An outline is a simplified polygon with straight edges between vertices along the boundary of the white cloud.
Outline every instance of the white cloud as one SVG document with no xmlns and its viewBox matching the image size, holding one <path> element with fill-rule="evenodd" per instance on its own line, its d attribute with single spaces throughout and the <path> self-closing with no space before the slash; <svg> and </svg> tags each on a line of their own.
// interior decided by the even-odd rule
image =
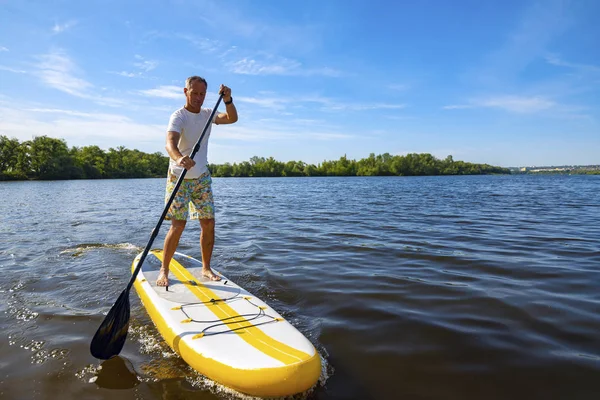
<svg viewBox="0 0 600 400">
<path fill-rule="evenodd" d="M 442 107 L 449 110 L 456 109 L 485 108 L 496 108 L 515 113 L 534 113 L 546 110 L 556 106 L 556 102 L 540 96 L 498 96 L 494 97 L 491 97 L 473 100 L 466 104 L 450 105 Z"/>
<path fill-rule="evenodd" d="M 142 73 L 140 72 L 129 72 L 125 71 L 115 72 L 109 71 L 109 73 L 110 73 L 121 76 L 131 78 L 141 77 Z"/>
<path fill-rule="evenodd" d="M 484 107 L 499 108 L 507 111 L 519 113 L 527 113 L 536 112 L 548 109 L 556 105 L 554 102 L 545 98 L 536 96 L 536 97 L 503 96 L 502 96 L 500 97 L 490 98 L 483 100 L 480 104 Z"/>
<path fill-rule="evenodd" d="M 307 132 L 305 127 L 283 126 L 278 123 L 268 123 L 260 124 L 255 122 L 247 125 L 238 123 L 234 125 L 229 126 L 211 139 L 218 141 L 222 139 L 250 142 L 255 142 L 279 140 L 285 140 L 311 138 L 311 139 L 324 141 L 331 140 L 348 139 L 355 136 L 345 133 L 341 133 L 334 130 L 330 131 L 325 131 L 311 130 Z"/>
<path fill-rule="evenodd" d="M 324 121 L 323 120 L 307 119 L 297 118 L 291 121 L 291 122 L 295 124 L 308 125 L 324 125 Z"/>
<path fill-rule="evenodd" d="M 76 76 L 83 74 L 75 63 L 62 51 L 55 51 L 37 57 L 40 61 L 35 65 L 37 72 L 43 83 L 50 87 L 80 98 L 91 100 L 98 104 L 114 107 L 121 106 L 126 104 L 125 100 L 116 98 L 105 97 L 100 95 L 91 93 L 94 89 L 94 85 L 84 79 Z"/>
<path fill-rule="evenodd" d="M 448 105 L 441 108 L 449 110 L 456 109 L 468 109 L 475 108 L 475 106 L 474 105 L 458 104 L 456 105 Z"/>
<path fill-rule="evenodd" d="M 284 58 L 280 58 L 276 60 L 272 60 L 270 63 L 262 62 L 247 58 L 244 58 L 235 62 L 229 63 L 230 71 L 237 74 L 252 75 L 286 75 L 291 73 L 291 72 L 300 68 L 301 64 L 296 61 Z"/>
<path fill-rule="evenodd" d="M 109 73 L 129 78 L 144 78 L 148 79 L 149 77 L 145 75 L 147 73 L 153 70 L 158 66 L 159 62 L 155 60 L 148 60 L 143 57 L 139 55 L 135 55 L 134 57 L 137 61 L 133 63 L 133 66 L 139 70 L 135 71 L 126 71 L 124 70 L 119 72 L 113 71 L 107 71 Z"/>
<path fill-rule="evenodd" d="M 237 101 L 256 105 L 260 107 L 267 108 L 280 111 L 285 109 L 291 105 L 294 108 L 306 108 L 312 103 L 320 104 L 320 111 L 330 112 L 345 111 L 389 110 L 400 110 L 407 106 L 403 104 L 381 103 L 351 103 L 347 101 L 319 96 L 301 96 L 297 97 L 289 96 L 277 96 L 273 97 L 271 92 L 271 97 L 264 96 L 259 98 L 255 97 L 236 97 Z"/>
<path fill-rule="evenodd" d="M 227 56 L 238 51 L 238 47 L 236 46 L 232 46 L 222 52 L 219 56 L 222 59 L 226 59 Z"/>
<path fill-rule="evenodd" d="M 589 72 L 600 73 L 600 67 L 594 65 L 573 63 L 564 60 L 554 54 L 551 54 L 545 57 L 547 63 L 552 65 L 570 68 L 578 70 L 582 72 Z"/>
<path fill-rule="evenodd" d="M 326 108 L 329 110 L 336 111 L 355 111 L 378 110 L 396 110 L 403 109 L 407 106 L 403 104 L 377 103 L 367 104 L 353 104 L 349 103 L 347 104 L 340 104 L 330 105 Z"/>
<path fill-rule="evenodd" d="M 0 70 L 8 71 L 9 72 L 18 73 L 23 74 L 28 72 L 24 70 L 21 70 L 10 67 L 0 65 Z"/>
<path fill-rule="evenodd" d="M 234 61 L 226 63 L 226 65 L 232 73 L 247 75 L 276 75 L 299 76 L 313 76 L 317 75 L 322 76 L 339 77 L 343 74 L 335 69 L 327 67 L 317 68 L 305 68 L 299 61 L 283 57 L 268 55 L 258 59 L 247 57 Z"/>
<path fill-rule="evenodd" d="M 403 104 L 383 103 L 352 103 L 346 100 L 335 99 L 319 96 L 306 96 L 298 99 L 294 102 L 310 102 L 322 104 L 321 111 L 360 111 L 371 110 L 396 109 L 396 110 L 405 108 L 407 106 Z"/>
<path fill-rule="evenodd" d="M 57 109 L 45 108 L 26 108 L 25 111 L 36 113 L 64 115 L 89 119 L 94 119 L 106 121 L 121 122 L 129 120 L 128 118 L 120 115 L 103 113 L 93 113 L 83 112 L 72 110 Z"/>
<path fill-rule="evenodd" d="M 122 145 L 128 148 L 151 152 L 164 152 L 165 124 L 151 124 L 141 123 L 128 116 L 118 113 L 99 113 L 83 110 L 46 107 L 35 104 L 24 105 L 15 103 L 7 98 L 7 101 L 0 101 L 0 132 L 10 137 L 15 137 L 22 141 L 31 139 L 36 136 L 46 135 L 50 137 L 65 139 L 69 146 L 80 146 L 97 145 L 105 149 Z M 313 119 L 278 119 L 252 120 L 249 115 L 245 121 L 219 129 L 212 139 L 212 148 L 229 145 L 233 143 L 258 146 L 268 143 L 278 142 L 284 145 L 312 140 L 335 143 L 356 138 L 340 126 L 329 126 Z M 227 153 L 226 160 L 231 161 L 232 154 Z"/>
<path fill-rule="evenodd" d="M 271 98 L 264 97 L 262 98 L 246 97 L 240 96 L 236 97 L 236 101 L 260 106 L 261 107 L 268 108 L 276 110 L 281 110 L 285 108 L 285 103 L 287 102 L 285 99 Z"/>
<path fill-rule="evenodd" d="M 183 40 L 187 42 L 198 50 L 208 53 L 213 53 L 218 51 L 222 51 L 225 45 L 218 40 L 215 40 L 204 37 L 186 33 L 167 31 L 158 31 L 154 30 L 144 34 L 144 40 L 169 39 L 179 41 Z M 203 17 L 197 17 L 201 19 Z"/>
<path fill-rule="evenodd" d="M 169 85 L 164 85 L 153 89 L 143 90 L 139 91 L 139 93 L 149 97 L 155 97 L 173 99 L 182 99 L 184 96 L 183 92 L 183 88 L 179 86 Z"/>
<path fill-rule="evenodd" d="M 3 46 L 0 46 L 0 52 L 8 52 L 9 50 L 9 49 Z"/>
<path fill-rule="evenodd" d="M 78 21 L 72 20 L 60 25 L 62 24 L 55 23 L 54 28 L 53 26 L 52 31 L 56 34 L 61 33 L 71 28 L 76 25 L 77 25 Z"/>
<path fill-rule="evenodd" d="M 74 76 L 80 73 L 77 67 L 67 55 L 59 51 L 47 54 L 37 57 L 42 62 L 37 65 L 42 81 L 49 86 L 72 95 L 80 97 L 84 96 L 83 92 L 94 85 L 81 78 Z"/>
<path fill-rule="evenodd" d="M 403 115 L 386 115 L 386 118 L 392 120 L 413 120 L 417 118 L 415 116 Z"/>
<path fill-rule="evenodd" d="M 155 69 L 158 63 L 155 61 L 144 60 L 144 61 L 140 63 L 136 63 L 133 65 L 146 72 L 152 71 L 151 70 Z"/>
<path fill-rule="evenodd" d="M 297 60 L 262 52 L 251 55 L 249 51 L 240 48 L 217 40 L 186 33 L 178 33 L 153 31 L 145 34 L 146 39 L 166 38 L 186 41 L 202 53 L 216 54 L 217 57 L 230 72 L 242 75 L 275 75 L 298 76 L 320 76 L 339 77 L 343 75 L 341 71 L 327 66 L 314 68 L 304 66 Z M 232 30 L 234 24 L 239 30 L 240 24 L 232 23 L 231 18 L 228 14 L 227 24 Z M 214 18 L 209 18 L 198 17 L 210 24 L 215 24 Z M 305 36 L 300 42 L 306 42 Z M 254 31 L 254 26 L 249 30 Z"/>
<path fill-rule="evenodd" d="M 390 89 L 396 91 L 405 91 L 409 89 L 410 87 L 410 85 L 406 84 L 391 84 L 387 87 Z"/>
<path fill-rule="evenodd" d="M 203 1 L 201 2 L 189 2 L 188 7 L 204 28 L 214 32 L 221 32 L 225 31 L 228 38 L 260 43 L 263 48 L 282 50 L 294 49 L 295 53 L 309 54 L 322 45 L 323 31 L 320 25 L 302 21 L 295 23 L 287 18 L 285 21 L 278 18 L 264 18 L 256 19 L 240 8 L 231 8 L 222 13 L 222 3 L 218 1 Z"/>
<path fill-rule="evenodd" d="M 134 63 L 134 66 L 140 69 L 145 72 L 148 72 L 154 69 L 155 69 L 158 64 L 158 62 L 153 60 L 146 60 L 144 57 L 137 55 L 135 57 L 139 62 Z"/>
<path fill-rule="evenodd" d="M 0 106 L 0 130 L 5 135 L 16 138 L 22 141 L 31 139 L 35 136 L 45 135 L 51 137 L 65 139 L 69 146 L 76 146 L 97 145 L 103 148 L 115 147 L 121 145 L 132 149 L 136 148 L 145 151 L 162 151 L 164 147 L 164 133 L 165 127 L 161 125 L 139 123 L 119 114 L 89 113 L 70 110 L 33 108 L 29 107 L 12 107 Z"/>
<path fill-rule="evenodd" d="M 223 48 L 223 44 L 219 41 L 210 39 L 203 37 L 198 37 L 193 35 L 187 34 L 183 34 L 179 33 L 174 35 L 177 37 L 183 39 L 187 41 L 195 47 L 200 50 L 204 52 L 211 53 L 218 51 Z M 166 34 L 170 36 L 172 35 Z"/>
<path fill-rule="evenodd" d="M 241 102 L 252 104 L 265 108 L 269 108 L 275 110 L 282 110 L 289 106 L 304 108 L 311 103 L 316 103 L 321 105 L 320 110 L 328 112 L 345 111 L 355 111 L 378 110 L 396 110 L 406 108 L 405 104 L 379 103 L 351 103 L 347 101 L 319 96 L 300 96 L 302 97 L 287 96 L 265 97 L 260 98 L 250 97 L 237 97 L 236 99 Z"/>
</svg>

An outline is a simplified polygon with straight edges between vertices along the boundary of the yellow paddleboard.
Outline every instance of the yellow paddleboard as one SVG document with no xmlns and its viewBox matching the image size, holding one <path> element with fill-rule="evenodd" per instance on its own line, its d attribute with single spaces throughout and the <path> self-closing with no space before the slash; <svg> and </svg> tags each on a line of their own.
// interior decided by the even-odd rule
<svg viewBox="0 0 600 400">
<path fill-rule="evenodd" d="M 142 302 L 158 330 L 168 344 L 193 368 L 203 375 L 225 386 L 249 395 L 265 397 L 287 396 L 306 391 L 316 384 L 321 372 L 321 358 L 311 342 L 293 326 L 264 302 L 221 274 L 222 281 L 211 281 L 201 275 L 202 262 L 177 252 L 170 263 L 169 283 L 168 290 L 155 284 L 163 255 L 161 250 L 151 250 L 135 280 L 134 286 Z M 133 261 L 132 273 L 141 257 L 140 253 Z"/>
</svg>

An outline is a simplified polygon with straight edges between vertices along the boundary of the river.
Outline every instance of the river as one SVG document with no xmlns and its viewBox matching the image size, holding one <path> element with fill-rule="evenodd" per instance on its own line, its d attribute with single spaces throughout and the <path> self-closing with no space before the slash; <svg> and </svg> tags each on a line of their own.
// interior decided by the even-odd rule
<svg viewBox="0 0 600 400">
<path fill-rule="evenodd" d="M 297 398 L 317 399 L 598 399 L 600 390 L 600 176 L 515 176 L 494 176 L 298 178 L 213 178 L 217 222 L 213 267 L 271 305 L 310 339 L 326 362 L 320 383 L 315 389 Z M 232 399 L 240 397 L 193 372 L 161 339 L 135 293 L 131 292 L 132 314 L 127 342 L 119 358 L 102 363 L 89 355 L 89 341 L 129 279 L 131 261 L 146 244 L 163 208 L 165 179 L 0 182 L 0 399 Z M 192 220 L 182 237 L 178 250 L 200 259 L 199 224 Z M 153 247 L 161 247 L 168 226 L 165 222 Z"/>
</svg>

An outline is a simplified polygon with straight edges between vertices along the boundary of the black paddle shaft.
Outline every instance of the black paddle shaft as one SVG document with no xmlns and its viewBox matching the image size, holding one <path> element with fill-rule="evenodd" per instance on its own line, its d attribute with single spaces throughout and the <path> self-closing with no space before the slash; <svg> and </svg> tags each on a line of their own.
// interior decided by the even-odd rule
<svg viewBox="0 0 600 400">
<path fill-rule="evenodd" d="M 184 168 L 167 202 L 156 226 L 153 230 L 150 238 L 140 258 L 129 282 L 125 290 L 121 294 L 105 318 L 92 339 L 90 346 L 91 353 L 94 357 L 105 360 L 119 354 L 122 349 L 126 339 L 130 314 L 129 293 L 148 253 L 159 231 L 163 221 L 181 185 L 186 174 L 187 170 Z M 202 141 L 209 127 L 224 95 L 220 94 L 216 104 L 208 120 L 200 137 L 196 143 L 190 155 L 192 159 L 199 150 Z"/>
</svg>

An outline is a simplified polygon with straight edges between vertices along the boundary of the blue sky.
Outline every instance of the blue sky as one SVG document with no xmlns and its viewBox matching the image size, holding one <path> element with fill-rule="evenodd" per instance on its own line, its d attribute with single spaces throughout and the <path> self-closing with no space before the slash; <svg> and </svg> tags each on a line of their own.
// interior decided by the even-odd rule
<svg viewBox="0 0 600 400">
<path fill-rule="evenodd" d="M 325 1 L 167 1 L 32 1 L 10 0 L 0 3 L 0 134 L 26 141 L 41 134 L 65 139 L 70 146 L 98 145 L 104 149 L 120 146 L 164 154 L 165 131 L 170 114 L 185 103 L 181 89 L 187 76 L 197 74 L 209 80 L 209 92 L 204 107 L 214 107 L 219 83 L 230 85 L 240 118 L 236 125 L 214 127 L 209 147 L 210 163 L 238 162 L 257 156 L 316 163 L 346 156 L 356 160 L 372 154 L 430 153 L 438 157 L 504 166 L 581 164 L 600 164 L 600 9 L 600 1 L 476 1 L 374 1 L 337 0 Z"/>
</svg>

